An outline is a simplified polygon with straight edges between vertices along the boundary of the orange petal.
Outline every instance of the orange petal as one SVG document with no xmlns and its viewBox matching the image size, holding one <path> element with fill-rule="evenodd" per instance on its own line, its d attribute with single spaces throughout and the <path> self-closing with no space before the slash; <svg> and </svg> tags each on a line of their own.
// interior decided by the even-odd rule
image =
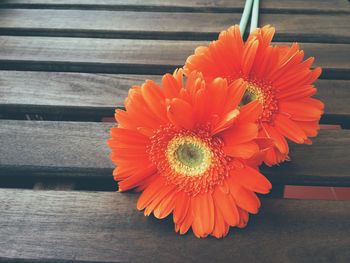
<svg viewBox="0 0 350 263">
<path fill-rule="evenodd" d="M 159 191 L 163 188 L 165 184 L 165 179 L 162 177 L 164 176 L 157 176 L 157 177 L 142 193 L 139 198 L 137 204 L 137 208 L 138 210 L 142 210 L 151 203 L 154 198 L 158 195 Z"/>
<path fill-rule="evenodd" d="M 247 104 L 240 108 L 240 114 L 238 118 L 239 122 L 256 122 L 261 114 L 263 109 L 261 103 L 257 100 L 255 100 Z"/>
<path fill-rule="evenodd" d="M 274 146 L 273 140 L 269 138 L 265 137 L 259 137 L 255 139 L 254 138 L 254 142 L 258 144 L 260 150 L 263 151 Z"/>
<path fill-rule="evenodd" d="M 271 183 L 269 181 L 266 177 L 256 170 L 248 166 L 246 166 L 242 169 L 236 169 L 231 171 L 231 175 L 235 181 L 237 183 L 243 186 L 249 190 L 252 191 L 259 193 L 265 194 L 269 193 L 272 187 Z"/>
<path fill-rule="evenodd" d="M 312 105 L 314 107 L 320 109 L 318 110 L 323 110 L 324 108 L 324 103 L 321 101 L 317 99 L 313 98 L 304 98 L 299 101 L 301 102 Z"/>
<path fill-rule="evenodd" d="M 200 194 L 194 197 L 193 196 L 192 203 L 194 219 L 192 228 L 194 233 L 197 237 L 205 237 L 213 231 L 214 225 L 214 205 L 212 195 L 208 193 L 204 193 L 206 194 Z"/>
<path fill-rule="evenodd" d="M 210 99 L 210 103 L 206 105 L 209 109 L 209 114 L 212 115 L 217 114 L 215 115 L 220 115 L 222 114 L 224 109 L 223 104 L 226 100 L 227 96 L 227 91 L 228 87 L 227 80 L 220 77 L 219 78 L 215 78 L 208 86 L 207 84 L 207 90 L 206 88 L 208 98 Z"/>
<path fill-rule="evenodd" d="M 278 148 L 278 150 L 282 153 L 288 154 L 289 150 L 288 144 L 286 140 L 283 136 L 283 135 L 278 132 L 274 127 L 264 123 L 262 126 L 264 132 L 264 136 L 273 140 L 274 145 Z"/>
<path fill-rule="evenodd" d="M 187 77 L 186 83 L 185 84 L 185 88 L 181 90 L 183 90 L 187 92 L 191 98 L 193 98 L 197 91 L 203 87 L 203 84 L 205 87 L 205 83 L 203 79 L 202 73 L 197 71 L 192 71 Z"/>
<path fill-rule="evenodd" d="M 224 111 L 226 112 L 233 109 L 236 109 L 241 101 L 246 91 L 247 87 L 247 82 L 240 78 L 231 83 L 228 87 L 226 101 L 226 105 Z"/>
<path fill-rule="evenodd" d="M 312 137 L 313 137 L 317 136 L 319 129 L 320 131 L 320 126 L 318 121 L 295 121 L 296 124 L 305 132 L 307 136 Z"/>
<path fill-rule="evenodd" d="M 223 138 L 226 146 L 230 146 L 243 143 L 248 142 L 256 138 L 258 133 L 258 125 L 253 123 L 241 123 L 243 124 L 239 124 L 235 125 L 231 128 L 224 131 L 220 134 Z"/>
<path fill-rule="evenodd" d="M 183 75 L 184 73 L 182 68 L 178 68 L 174 70 L 173 75 L 173 76 L 177 82 L 179 87 L 182 87 L 183 85 Z"/>
<path fill-rule="evenodd" d="M 170 121 L 177 127 L 181 128 L 185 128 L 189 130 L 193 129 L 195 123 L 194 120 L 194 116 L 192 107 L 190 104 L 183 100 L 175 98 L 171 100 L 167 109 L 167 115 Z"/>
<path fill-rule="evenodd" d="M 182 191 L 180 191 L 176 196 L 176 200 L 173 215 L 173 219 L 175 223 L 181 223 L 184 219 L 187 213 L 189 207 L 190 201 L 188 194 Z"/>
<path fill-rule="evenodd" d="M 149 139 L 145 136 L 141 134 L 136 131 L 128 129 L 114 127 L 110 129 L 110 133 L 113 138 L 116 138 L 121 140 L 119 141 L 124 141 L 133 142 L 138 144 L 142 143 L 143 144 L 147 144 L 149 141 Z"/>
<path fill-rule="evenodd" d="M 143 97 L 141 93 L 141 89 L 137 89 L 133 88 L 129 90 L 129 94 L 127 98 L 125 100 L 125 107 L 128 114 L 135 124 L 135 126 L 140 127 L 157 128 L 160 124 L 158 118 L 155 118 L 154 113 L 151 111 Z M 142 112 L 142 114 L 139 113 Z"/>
<path fill-rule="evenodd" d="M 312 121 L 319 120 L 323 112 L 324 111 L 316 107 L 309 103 L 300 101 L 280 101 L 279 105 L 279 109 L 280 113 L 284 114 L 290 117 L 291 119 L 299 121 Z"/>
<path fill-rule="evenodd" d="M 161 203 L 167 196 L 171 195 L 175 189 L 175 186 L 173 185 L 166 185 L 161 188 L 152 200 L 147 206 L 144 211 L 144 215 L 147 216 L 149 216 Z"/>
<path fill-rule="evenodd" d="M 134 160 L 138 160 L 142 162 L 147 162 L 146 160 L 149 158 L 146 152 L 125 151 L 121 152 L 122 151 L 116 152 L 117 151 L 112 151 L 110 155 L 111 160 L 117 164 L 120 163 L 127 162 L 131 163 L 136 161 Z"/>
<path fill-rule="evenodd" d="M 272 166 L 280 163 L 284 161 L 289 160 L 288 154 L 284 153 L 282 153 L 276 148 L 269 148 L 265 153 L 264 159 L 264 163 L 268 166 Z"/>
<path fill-rule="evenodd" d="M 258 213 L 258 212 L 260 205 L 260 201 L 254 192 L 251 191 L 246 189 L 238 184 L 233 180 L 229 178 L 228 181 L 230 188 L 230 192 L 239 207 L 249 212 L 250 213 L 254 214 Z"/>
<path fill-rule="evenodd" d="M 177 193 L 174 191 L 168 195 L 163 198 L 158 206 L 155 208 L 154 213 L 155 217 L 159 219 L 162 219 L 166 217 L 173 211 L 175 203 L 175 197 Z"/>
<path fill-rule="evenodd" d="M 190 198 L 188 210 L 185 216 L 183 221 L 179 227 L 179 232 L 180 234 L 184 234 L 188 231 L 191 226 L 193 222 L 193 218 L 192 207 L 191 200 Z"/>
<path fill-rule="evenodd" d="M 207 92 L 207 91 L 204 86 L 203 88 L 198 90 L 195 95 L 194 98 L 194 107 L 193 107 L 195 118 L 196 123 L 200 124 L 201 123 L 206 123 L 209 117 L 210 117 L 208 111 L 209 111 L 208 106 L 207 106 L 209 102 Z"/>
<path fill-rule="evenodd" d="M 118 127 L 121 128 L 125 128 L 131 130 L 137 130 L 137 126 L 135 122 L 134 122 L 132 118 L 130 118 L 130 117 L 126 111 L 120 109 L 116 109 L 115 112 L 115 118 L 118 123 Z"/>
<path fill-rule="evenodd" d="M 145 190 L 156 178 L 155 176 L 151 176 L 142 181 L 142 183 L 133 190 L 136 192 L 141 192 Z"/>
<path fill-rule="evenodd" d="M 148 177 L 154 175 L 157 170 L 155 166 L 152 164 L 148 166 L 141 170 L 136 171 L 127 178 L 123 180 L 118 183 L 119 187 L 119 191 L 125 191 L 136 187 L 141 184 L 142 184 L 142 181 L 146 179 Z"/>
<path fill-rule="evenodd" d="M 113 152 L 119 154 L 117 153 L 126 154 L 124 153 L 131 155 L 144 155 L 145 153 L 145 158 L 147 155 L 147 146 L 140 144 L 136 144 L 130 145 L 126 144 L 122 144 L 112 140 L 108 140 L 107 142 L 110 147 L 113 151 Z"/>
<path fill-rule="evenodd" d="M 139 169 L 137 166 L 117 166 L 113 171 L 113 176 L 115 181 L 119 181 L 125 179 L 131 175 L 132 174 Z"/>
<path fill-rule="evenodd" d="M 259 152 L 259 147 L 255 142 L 251 141 L 252 142 L 249 142 L 233 145 L 224 146 L 223 151 L 229 156 L 236 157 L 240 158 L 247 159 Z"/>
<path fill-rule="evenodd" d="M 320 67 L 316 67 L 312 72 L 309 80 L 307 81 L 310 83 L 312 83 L 318 79 L 322 73 L 322 69 Z"/>
<path fill-rule="evenodd" d="M 248 212 L 240 208 L 238 208 L 240 219 L 240 221 L 238 225 L 237 226 L 238 228 L 242 228 L 246 227 L 247 224 L 249 219 L 249 215 Z"/>
<path fill-rule="evenodd" d="M 276 94 L 276 98 L 279 100 L 296 100 L 301 98 L 310 97 L 314 95 L 318 91 L 311 85 L 307 85 L 299 88 L 288 89 L 286 90 L 282 90 Z"/>
<path fill-rule="evenodd" d="M 215 127 L 212 128 L 211 134 L 214 135 L 222 131 L 228 129 L 237 119 L 238 114 L 239 116 L 239 110 L 235 109 L 223 116 L 219 123 L 216 124 Z"/>
<path fill-rule="evenodd" d="M 226 181 L 224 180 L 222 184 L 223 185 L 218 185 L 218 187 L 224 194 L 228 194 L 229 192 L 229 187 Z"/>
<path fill-rule="evenodd" d="M 162 78 L 162 85 L 164 92 L 165 97 L 170 99 L 173 98 L 177 97 L 179 93 L 182 86 L 182 84 L 180 87 L 178 81 L 175 79 L 173 75 L 169 74 L 165 74 Z"/>
<path fill-rule="evenodd" d="M 304 132 L 296 123 L 284 116 L 280 114 L 277 114 L 275 118 L 275 126 L 276 130 L 285 136 L 289 139 L 297 143 L 302 144 L 307 138 L 306 134 Z"/>
<path fill-rule="evenodd" d="M 254 62 L 255 57 L 259 44 L 259 43 L 257 40 L 253 40 L 246 43 L 243 53 L 242 64 L 242 70 L 244 75 L 246 76 L 250 74 L 250 70 Z"/>
<path fill-rule="evenodd" d="M 144 99 L 146 103 L 149 108 L 153 113 L 153 114 L 159 118 L 159 120 L 165 123 L 167 122 L 166 113 L 165 97 L 161 89 L 154 81 L 148 80 L 142 85 L 141 90 L 141 92 Z"/>
<path fill-rule="evenodd" d="M 216 188 L 213 193 L 214 203 L 215 201 L 215 207 L 218 207 L 226 223 L 232 226 L 233 226 L 237 225 L 239 221 L 239 217 L 236 205 L 231 195 L 227 194 L 225 194 L 218 188 Z"/>
<path fill-rule="evenodd" d="M 228 230 L 227 230 L 229 227 L 225 222 L 223 217 L 222 214 L 217 206 L 215 206 L 215 221 L 214 228 L 211 234 L 217 238 L 221 238 L 225 236 L 228 232 Z"/>
</svg>

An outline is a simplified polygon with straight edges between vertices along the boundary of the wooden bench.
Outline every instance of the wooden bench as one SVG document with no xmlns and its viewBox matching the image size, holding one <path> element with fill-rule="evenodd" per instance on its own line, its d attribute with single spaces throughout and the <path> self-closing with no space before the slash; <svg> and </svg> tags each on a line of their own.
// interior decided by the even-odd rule
<svg viewBox="0 0 350 263">
<path fill-rule="evenodd" d="M 326 112 L 321 123 L 342 125 L 342 130 L 322 130 L 312 146 L 291 145 L 292 161 L 273 168 L 264 167 L 263 171 L 275 185 L 271 197 L 263 199 L 260 214 L 251 217 L 249 226 L 244 229 L 232 229 L 227 238 L 220 240 L 209 238 L 200 241 L 191 234 L 180 236 L 174 232 L 171 218 L 161 221 L 136 211 L 137 194 L 121 194 L 115 192 L 117 186 L 111 175 L 113 166 L 108 158 L 109 150 L 106 143 L 112 123 L 100 122 L 103 117 L 113 116 L 114 108 L 121 107 L 129 86 L 140 83 L 147 78 L 160 79 L 160 75 L 182 64 L 195 47 L 216 38 L 218 32 L 239 21 L 244 1 L 172 0 L 129 1 L 113 0 L 14 0 L 0 2 L 0 250 L 0 262 L 250 262 L 350 262 L 350 201 L 300 200 L 283 199 L 281 191 L 285 185 L 331 186 L 350 187 L 350 3 L 345 0 L 319 1 L 295 1 L 261 0 L 261 24 L 272 23 L 277 29 L 276 42 L 299 41 L 307 56 L 315 56 L 317 65 L 323 67 L 323 73 L 317 84 L 319 91 L 317 96 L 326 103 Z"/>
</svg>

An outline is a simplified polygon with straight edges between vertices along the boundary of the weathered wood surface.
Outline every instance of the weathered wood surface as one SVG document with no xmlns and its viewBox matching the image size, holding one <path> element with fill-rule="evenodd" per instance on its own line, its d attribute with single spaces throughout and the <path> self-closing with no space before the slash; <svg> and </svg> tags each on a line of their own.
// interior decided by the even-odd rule
<svg viewBox="0 0 350 263">
<path fill-rule="evenodd" d="M 263 200 L 261 212 L 257 215 L 250 218 L 250 224 L 243 230 L 231 229 L 229 236 L 222 240 L 210 238 L 199 240 L 192 235 L 178 236 L 174 231 L 171 219 L 160 221 L 152 217 L 146 217 L 135 209 L 137 194 L 125 194 L 115 193 L 14 190 L 0 189 L 0 210 L 2 211 L 0 219 L 0 261 L 2 262 L 9 258 L 13 260 L 26 260 L 25 262 L 70 262 L 81 261 L 102 262 L 225 262 L 230 258 L 235 262 L 289 262 L 331 262 L 346 263 L 350 261 L 350 237 L 347 230 L 350 226 L 350 202 L 291 200 Z"/>
<path fill-rule="evenodd" d="M 11 174 L 32 176 L 31 175 L 41 176 L 47 174 L 53 176 L 91 176 L 95 177 L 102 176 L 111 176 L 111 168 L 113 167 L 109 159 L 109 151 L 106 142 L 109 135 L 109 128 L 114 125 L 110 123 L 66 122 L 50 122 L 28 121 L 10 121 L 0 120 L 0 140 L 2 144 L 0 151 L 0 174 L 5 175 Z M 4 145 L 8 143 L 8 147 Z"/>
<path fill-rule="evenodd" d="M 18 105 L 46 105 L 48 112 L 52 106 L 60 106 L 97 107 L 95 108 L 103 107 L 114 108 L 122 105 L 130 87 L 134 85 L 140 85 L 147 79 L 152 79 L 159 83 L 162 76 L 156 75 L 101 74 L 79 73 L 45 72 L 21 71 L 0 71 L 0 107 L 7 104 Z M 337 81 L 327 81 L 325 82 L 339 82 Z"/>
<path fill-rule="evenodd" d="M 4 0 L 0 2 L 0 7 L 33 8 L 65 8 L 69 9 L 73 8 L 82 9 L 89 9 L 124 10 L 150 10 L 154 11 L 158 10 L 173 11 L 192 11 L 241 12 L 244 5 L 244 0 L 218 0 L 214 1 L 210 0 L 179 0 L 175 1 L 169 0 L 150 0 L 146 1 L 140 0 L 128 0 L 127 2 L 123 0 L 39 0 Z M 282 1 L 278 0 L 265 0 L 260 2 L 260 12 L 286 12 L 291 13 L 300 12 L 304 13 L 308 12 L 315 13 L 327 13 L 331 12 L 340 13 L 348 11 L 350 8 L 347 0 L 333 0 L 329 1 L 311 0 L 306 1 L 300 0 L 286 0 Z"/>
<path fill-rule="evenodd" d="M 80 177 L 91 177 L 110 178 L 113 166 L 108 156 L 110 151 L 106 144 L 106 140 L 109 136 L 109 128 L 115 124 L 111 123 L 68 122 L 12 121 L 1 120 L 0 125 L 0 140 L 2 144 L 0 151 L 0 176 L 19 175 L 23 176 Z M 293 162 L 283 164 L 278 167 L 268 168 L 263 168 L 263 172 L 276 184 L 295 184 L 318 185 L 350 186 L 350 172 L 346 165 L 350 162 L 350 132 L 346 130 L 323 130 L 317 139 L 315 139 L 312 147 L 305 145 L 292 145 L 291 155 Z"/>
<path fill-rule="evenodd" d="M 4 34 L 53 35 L 100 37 L 156 38 L 171 39 L 203 39 L 210 40 L 216 38 L 217 34 L 231 25 L 239 23 L 241 14 L 223 13 L 205 13 L 157 12 L 100 11 L 88 10 L 63 10 L 21 9 L 0 9 L 0 33 Z M 261 14 L 259 25 L 272 24 L 277 28 L 275 41 L 287 41 L 337 43 L 350 43 L 350 30 L 348 14 L 329 15 L 325 14 L 316 15 L 302 14 Z"/>
<path fill-rule="evenodd" d="M 47 72 L 13 71 L 0 71 L 0 112 L 4 113 L 53 114 L 59 115 L 65 113 L 75 113 L 79 107 L 79 114 L 88 116 L 90 114 L 102 116 L 113 116 L 115 107 L 122 107 L 129 88 L 134 85 L 138 85 L 143 83 L 145 79 L 152 79 L 159 83 L 162 76 L 156 75 L 120 75 L 77 73 Z M 344 80 L 319 80 L 315 83 L 318 90 L 317 97 L 326 103 L 325 114 L 341 117 L 350 117 L 350 106 L 349 102 L 350 90 L 350 81 Z"/>
<path fill-rule="evenodd" d="M 72 122 L 10 121 L 0 120 L 0 179 L 18 180 L 17 188 L 26 180 L 41 180 L 33 185 L 37 191 L 0 189 L 0 262 L 222 262 L 230 259 L 241 262 L 350 262 L 350 239 L 349 232 L 350 202 L 278 200 L 263 200 L 262 212 L 251 219 L 249 227 L 243 230 L 232 230 L 232 234 L 224 240 L 198 240 L 191 235 L 180 237 L 175 234 L 170 219 L 161 221 L 145 217 L 135 209 L 137 195 L 99 192 L 41 191 L 45 189 L 60 190 L 73 189 L 83 181 L 92 184 L 89 189 L 99 190 L 98 184 L 111 180 L 112 165 L 106 141 L 112 123 Z M 196 46 L 208 42 L 183 40 L 214 40 L 218 32 L 239 21 L 244 1 L 172 0 L 129 1 L 113 0 L 48 0 L 5 0 L 0 3 L 0 69 L 23 71 L 0 71 L 0 115 L 5 112 L 16 113 L 89 114 L 111 115 L 114 107 L 121 105 L 129 87 L 150 76 L 133 74 L 161 74 L 182 65 L 186 57 L 191 54 Z M 349 107 L 350 49 L 349 2 L 345 0 L 322 1 L 318 0 L 298 1 L 263 0 L 261 4 L 261 24 L 270 23 L 277 27 L 276 41 L 300 41 L 308 56 L 316 56 L 316 65 L 324 67 L 323 80 L 318 81 L 319 92 L 318 97 L 326 101 L 326 116 L 349 117 Z M 293 161 L 271 169 L 264 166 L 263 171 L 273 181 L 276 189 L 286 184 L 350 186 L 350 130 L 322 131 L 313 146 L 291 146 L 291 154 Z M 110 75 L 97 73 L 116 73 L 120 75 Z"/>
<path fill-rule="evenodd" d="M 0 69 L 32 70 L 93 72 L 143 74 L 162 74 L 168 71 L 173 71 L 176 66 L 183 65 L 185 60 L 193 51 L 198 45 L 205 45 L 209 42 L 197 41 L 145 40 L 111 39 L 81 38 L 35 37 L 0 36 Z M 324 68 L 322 78 L 335 78 L 348 79 L 350 68 L 350 44 L 334 44 L 302 43 L 301 45 L 307 56 L 316 56 L 315 66 L 320 66 Z"/>
</svg>

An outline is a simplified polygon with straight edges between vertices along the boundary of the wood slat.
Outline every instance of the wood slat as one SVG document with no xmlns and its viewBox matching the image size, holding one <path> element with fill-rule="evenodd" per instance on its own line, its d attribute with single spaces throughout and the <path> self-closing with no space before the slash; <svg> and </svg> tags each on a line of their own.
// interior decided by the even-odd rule
<svg viewBox="0 0 350 263">
<path fill-rule="evenodd" d="M 30 35 L 73 36 L 121 37 L 140 38 L 187 39 L 203 39 L 210 40 L 215 38 L 219 32 L 234 24 L 239 22 L 241 14 L 223 13 L 191 13 L 169 12 L 140 12 L 118 11 L 72 10 L 52 10 L 10 9 L 0 9 L 0 34 L 26 34 Z M 272 24 L 277 28 L 276 41 L 287 41 L 337 43 L 350 43 L 350 30 L 348 15 L 343 14 L 331 15 L 324 14 L 320 15 L 298 14 L 289 15 L 283 14 L 261 14 L 259 25 Z"/>
<path fill-rule="evenodd" d="M 27 176 L 36 175 L 40 176 L 45 175 L 69 177 L 70 176 L 78 176 L 109 177 L 113 166 L 109 159 L 109 152 L 106 141 L 109 135 L 109 129 L 114 125 L 110 123 L 96 123 L 82 122 L 78 123 L 60 122 L 22 121 L 10 121 L 0 120 L 0 136 L 2 144 L 0 151 L 0 174 L 5 175 L 14 174 L 18 175 L 22 174 Z M 5 146 L 6 140 L 9 144 L 9 148 Z"/>
<path fill-rule="evenodd" d="M 0 151 L 0 175 L 5 176 L 17 175 L 28 176 L 97 177 L 110 179 L 113 166 L 108 156 L 110 151 L 105 143 L 109 135 L 109 128 L 114 125 L 110 123 L 68 122 L 14 121 L 0 120 L 0 140 L 2 144 Z M 350 186 L 350 174 L 346 164 L 350 163 L 350 130 L 323 130 L 317 139 L 315 139 L 312 147 L 305 145 L 291 145 L 291 152 L 292 162 L 283 164 L 278 167 L 268 168 L 263 168 L 264 173 L 276 184 L 294 184 Z"/>
<path fill-rule="evenodd" d="M 123 107 L 123 103 L 129 88 L 134 85 L 141 85 L 145 79 L 152 79 L 159 83 L 162 76 L 156 75 L 124 75 L 77 73 L 47 72 L 13 71 L 0 71 L 0 112 L 4 114 L 6 113 L 17 114 L 53 114 L 57 116 L 64 114 L 78 114 L 82 116 L 88 117 L 92 115 L 101 117 L 113 116 L 115 107 Z M 318 80 L 316 84 L 318 91 L 317 97 L 326 103 L 325 114 L 339 117 L 347 120 L 350 116 L 350 104 L 347 102 L 350 95 L 350 81 L 346 80 Z"/>
<path fill-rule="evenodd" d="M 173 11 L 177 10 L 182 11 L 227 11 L 242 11 L 245 0 L 218 0 L 214 1 L 210 0 L 179 0 L 175 1 L 169 0 L 149 0 L 146 2 L 142 0 L 128 0 L 127 2 L 123 0 L 51 0 L 47 1 L 39 0 L 5 0 L 0 2 L 0 7 L 33 8 L 70 8 L 85 9 L 89 8 L 94 9 L 121 10 L 144 10 L 148 8 L 153 11 L 158 10 Z M 325 13 L 350 11 L 349 3 L 345 0 L 334 0 L 330 1 L 310 0 L 306 1 L 302 0 L 286 0 L 282 1 L 278 0 L 265 0 L 260 2 L 260 8 L 261 12 L 300 12 Z"/>
<path fill-rule="evenodd" d="M 0 105 L 8 104 L 19 105 L 47 105 L 49 110 L 51 106 L 66 106 L 91 107 L 98 108 L 102 107 L 114 108 L 117 106 L 122 106 L 125 98 L 130 87 L 134 85 L 140 85 L 147 79 L 152 79 L 159 83 L 162 76 L 156 75 L 100 74 L 80 73 L 48 72 L 17 71 L 0 71 Z"/>
<path fill-rule="evenodd" d="M 350 226 L 350 202 L 291 200 L 262 200 L 262 208 L 259 214 L 251 217 L 248 227 L 244 229 L 232 229 L 226 239 L 218 240 L 211 238 L 199 240 L 191 234 L 180 236 L 175 233 L 170 218 L 161 221 L 151 217 L 146 217 L 135 209 L 137 194 L 82 192 L 14 190 L 0 189 L 0 208 L 2 212 L 0 219 L 0 261 L 33 262 L 186 262 L 226 262 L 234 260 L 234 262 L 277 262 L 281 263 L 302 262 L 334 262 L 345 263 L 350 261 L 350 237 L 347 230 Z"/>
<path fill-rule="evenodd" d="M 167 71 L 173 71 L 175 67 L 183 64 L 185 60 L 193 51 L 197 46 L 207 44 L 208 42 L 197 41 L 145 40 L 110 39 L 59 38 L 49 37 L 30 37 L 0 36 L 0 69 L 33 70 L 58 71 L 67 71 L 117 73 L 144 74 L 161 74 Z M 323 78 L 337 78 L 348 79 L 350 67 L 350 44 L 328 44 L 302 43 L 301 46 L 305 50 L 306 56 L 312 56 L 316 57 L 315 65 L 323 67 Z"/>
</svg>

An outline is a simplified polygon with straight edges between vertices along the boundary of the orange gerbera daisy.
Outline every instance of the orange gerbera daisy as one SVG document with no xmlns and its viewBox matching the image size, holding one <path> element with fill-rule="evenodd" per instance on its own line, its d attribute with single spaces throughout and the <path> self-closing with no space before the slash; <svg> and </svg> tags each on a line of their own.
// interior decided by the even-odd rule
<svg viewBox="0 0 350 263">
<path fill-rule="evenodd" d="M 264 161 L 268 165 L 272 165 L 288 159 L 289 148 L 285 137 L 299 144 L 311 144 L 309 137 L 315 137 L 319 129 L 319 122 L 324 106 L 322 102 L 311 97 L 317 92 L 312 83 L 321 75 L 321 68 L 309 69 L 315 59 L 313 57 L 303 61 L 304 53 L 295 42 L 291 47 L 270 45 L 275 31 L 273 27 L 268 26 L 255 30 L 244 44 L 238 26 L 232 26 L 226 31 L 221 32 L 217 41 L 212 42 L 208 47 L 198 47 L 193 55 L 188 58 L 184 67 L 186 75 L 193 71 L 201 71 L 206 81 L 219 77 L 226 78 L 229 83 L 239 78 L 243 78 L 248 85 L 243 104 L 256 100 L 262 104 L 263 110 L 259 118 L 259 136 L 271 138 L 275 145 L 267 150 Z"/>
<path fill-rule="evenodd" d="M 163 218 L 172 213 L 176 231 L 185 234 L 191 226 L 194 233 L 198 238 L 212 235 L 219 238 L 227 234 L 230 226 L 244 227 L 248 220 L 248 213 L 257 213 L 260 203 L 255 193 L 268 193 L 271 187 L 270 183 L 256 168 L 254 163 L 259 153 L 261 142 L 257 137 L 258 131 L 257 119 L 262 109 L 259 103 L 252 104 L 236 109 L 248 86 L 241 78 L 228 85 L 226 80 L 218 78 L 207 84 L 200 73 L 194 72 L 189 75 L 184 87 L 182 70 L 176 70 L 173 75 L 169 74 L 164 75 L 161 86 L 148 79 L 143 85 L 131 88 L 125 103 L 126 110 L 116 110 L 116 118 L 118 126 L 111 129 L 111 139 L 107 142 L 112 149 L 111 158 L 118 166 L 113 173 L 115 180 L 119 181 L 119 191 L 133 190 L 143 191 L 138 201 L 137 208 L 144 211 L 145 216 L 152 213 L 158 218 Z"/>
</svg>

